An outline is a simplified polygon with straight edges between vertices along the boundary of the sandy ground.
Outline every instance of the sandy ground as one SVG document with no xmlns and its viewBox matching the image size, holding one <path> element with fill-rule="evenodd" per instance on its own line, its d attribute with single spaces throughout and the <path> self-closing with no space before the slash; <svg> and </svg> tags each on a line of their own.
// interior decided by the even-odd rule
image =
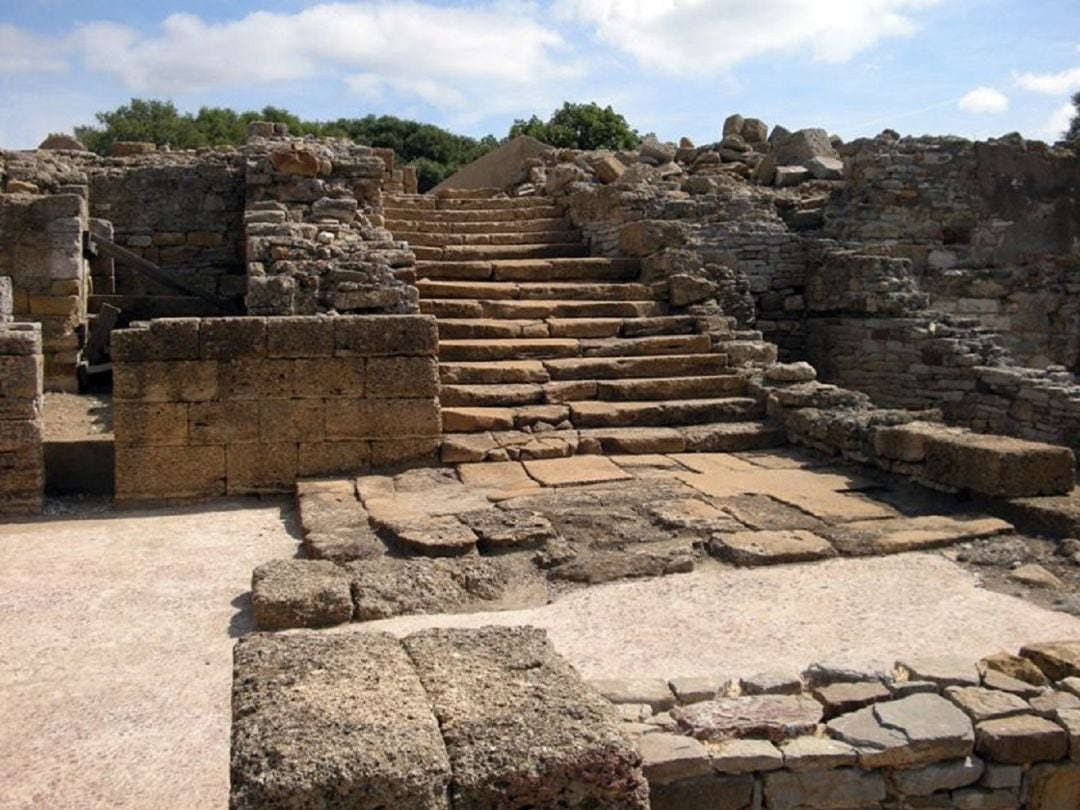
<svg viewBox="0 0 1080 810">
<path fill-rule="evenodd" d="M 123 512 L 83 519 L 44 520 L 0 526 L 0 771 L 0 808 L 223 808 L 227 805 L 231 667 L 231 651 L 236 635 L 251 629 L 245 608 L 252 567 L 270 558 L 291 556 L 298 545 L 282 519 L 284 501 L 272 503 L 218 504 L 153 513 Z"/>
<path fill-rule="evenodd" d="M 245 598 L 252 567 L 266 559 L 291 556 L 297 548 L 283 503 L 247 502 L 243 507 L 218 504 L 152 513 L 113 513 L 80 520 L 59 518 L 0 526 L 0 808 L 223 808 L 227 806 L 231 649 L 235 636 L 251 628 Z M 863 666 L 887 663 L 907 653 L 957 652 L 971 658 L 1029 641 L 1080 636 L 1080 619 L 1047 611 L 1015 598 L 978 589 L 974 576 L 937 554 L 906 555 L 741 571 L 706 562 L 693 574 L 594 587 L 539 608 L 502 613 L 404 618 L 343 629 L 344 633 L 380 629 L 402 633 L 433 624 L 533 623 L 548 629 L 556 646 L 587 676 L 745 675 L 769 669 L 795 673 L 814 660 L 826 658 Z"/>
</svg>

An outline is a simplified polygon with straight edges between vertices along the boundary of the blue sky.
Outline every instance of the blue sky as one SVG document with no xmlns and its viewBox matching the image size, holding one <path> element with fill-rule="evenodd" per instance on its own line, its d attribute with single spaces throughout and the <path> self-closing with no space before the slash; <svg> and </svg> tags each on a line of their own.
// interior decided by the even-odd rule
<svg viewBox="0 0 1080 810">
<path fill-rule="evenodd" d="M 1054 140 L 1070 119 L 1069 95 L 1080 89 L 1080 17 L 1075 0 L 666 0 L 551 0 L 310 2 L 283 0 L 0 0 L 0 147 L 33 148 L 49 131 L 65 131 L 135 97 L 172 99 L 183 111 L 209 105 L 253 110 L 272 103 L 307 118 L 324 119 L 385 113 L 428 121 L 465 133 L 503 136 L 514 118 L 549 114 L 565 100 L 609 102 L 639 129 L 673 140 L 685 135 L 700 143 L 717 140 L 724 117 L 735 111 L 792 129 L 817 125 L 848 138 L 875 134 L 888 126 L 905 134 L 944 133 L 983 138 L 1018 130 L 1030 138 Z"/>
</svg>

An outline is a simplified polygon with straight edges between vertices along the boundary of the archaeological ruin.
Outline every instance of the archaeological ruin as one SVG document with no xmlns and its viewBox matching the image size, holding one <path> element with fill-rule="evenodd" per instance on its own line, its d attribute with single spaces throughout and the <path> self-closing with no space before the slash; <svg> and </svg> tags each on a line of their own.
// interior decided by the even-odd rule
<svg viewBox="0 0 1080 810">
<path fill-rule="evenodd" d="M 273 504 L 277 546 L 229 535 L 250 592 L 210 596 L 211 567 L 192 551 L 187 574 L 155 566 L 170 540 L 130 555 L 149 583 L 79 561 L 104 582 L 94 598 L 152 590 L 178 615 L 193 607 L 168 584 L 188 575 L 215 610 L 232 611 L 222 763 L 207 805 L 235 808 L 711 808 L 716 810 L 1080 808 L 1080 367 L 1080 141 L 1049 146 L 1010 135 L 986 142 L 885 133 L 848 143 L 817 128 L 793 132 L 734 114 L 714 144 L 644 142 L 632 152 L 582 152 L 514 139 L 425 195 L 391 150 L 290 134 L 282 124 L 252 123 L 245 147 L 176 151 L 122 141 L 104 158 L 67 139 L 36 150 L 0 152 L 0 509 L 18 587 L 60 574 L 20 567 L 16 558 L 34 559 L 33 532 L 83 530 L 109 544 L 109 521 L 228 517 Z M 754 658 L 780 612 L 806 636 L 770 662 Z M 706 604 L 743 617 L 726 642 L 707 632 Z M 864 613 L 863 597 L 897 606 L 892 616 Z M 955 578 L 934 603 L 929 571 Z M 921 626 L 916 617 L 939 609 L 956 622 Z M 852 633 L 814 628 L 835 611 Z M 614 604 L 622 620 L 593 620 Z"/>
</svg>

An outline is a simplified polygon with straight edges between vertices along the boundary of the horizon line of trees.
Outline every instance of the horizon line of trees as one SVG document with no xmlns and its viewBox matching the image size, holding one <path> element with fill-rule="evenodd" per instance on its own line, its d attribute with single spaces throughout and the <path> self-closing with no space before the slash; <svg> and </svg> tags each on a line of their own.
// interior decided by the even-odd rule
<svg viewBox="0 0 1080 810">
<path fill-rule="evenodd" d="M 435 125 L 390 116 L 369 114 L 358 118 L 340 118 L 330 121 L 306 121 L 285 109 L 268 105 L 259 110 L 238 111 L 227 107 L 200 107 L 196 113 L 181 113 L 171 101 L 133 98 L 129 104 L 95 114 L 96 124 L 76 126 L 73 133 L 89 150 L 106 156 L 115 141 L 144 141 L 183 150 L 224 145 L 240 146 L 246 141 L 248 125 L 254 121 L 270 121 L 288 124 L 290 134 L 348 138 L 365 146 L 393 148 L 401 164 L 415 166 L 423 192 L 509 139 L 525 133 L 556 147 L 588 149 L 629 149 L 640 143 L 640 135 L 608 105 L 565 103 L 545 122 L 535 115 L 527 120 L 515 120 L 505 138 L 501 140 L 490 134 L 479 138 L 457 134 Z"/>
</svg>

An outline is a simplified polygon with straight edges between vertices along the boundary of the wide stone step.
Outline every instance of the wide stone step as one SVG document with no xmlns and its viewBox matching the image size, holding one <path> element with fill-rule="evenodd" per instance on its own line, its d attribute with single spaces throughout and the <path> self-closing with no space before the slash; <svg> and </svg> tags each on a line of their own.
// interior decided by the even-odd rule
<svg viewBox="0 0 1080 810">
<path fill-rule="evenodd" d="M 722 397 L 724 398 L 638 402 L 619 402 L 587 401 L 570 403 L 570 418 L 575 427 L 676 426 L 756 419 L 763 415 L 763 408 L 757 399 L 745 397 Z"/>
<path fill-rule="evenodd" d="M 589 246 L 579 242 L 491 246 L 490 245 L 435 247 L 417 246 L 412 248 L 417 260 L 463 261 L 536 258 L 585 257 L 589 255 Z"/>
<path fill-rule="evenodd" d="M 438 333 L 441 339 L 460 339 L 545 337 L 552 336 L 547 323 L 541 320 L 481 319 L 457 319 L 448 318 L 437 320 Z"/>
<path fill-rule="evenodd" d="M 439 392 L 440 404 L 444 407 L 497 407 L 506 408 L 515 406 L 541 404 L 545 403 L 545 394 L 542 384 L 520 384 L 474 385 L 443 385 Z"/>
<path fill-rule="evenodd" d="M 694 325 L 694 319 L 671 317 L 647 319 L 601 318 L 500 319 L 480 318 L 440 318 L 437 322 L 440 336 L 446 339 L 467 339 L 523 337 L 601 338 L 625 336 L 639 332 L 641 321 L 649 321 L 652 325 L 649 335 L 667 334 L 676 335 L 691 332 Z"/>
<path fill-rule="evenodd" d="M 519 282 L 503 281 L 452 281 L 421 279 L 416 284 L 422 298 L 443 299 L 503 300 L 508 299 L 533 300 L 576 300 L 580 299 L 594 301 L 617 300 L 647 300 L 650 291 L 646 286 L 634 283 Z"/>
<path fill-rule="evenodd" d="M 661 335 L 633 338 L 585 339 L 581 341 L 582 354 L 586 357 L 656 355 L 706 353 L 711 350 L 711 338 L 707 335 Z"/>
<path fill-rule="evenodd" d="M 581 349 L 579 340 L 546 338 L 548 339 L 499 339 L 477 340 L 439 340 L 439 357 L 441 361 L 473 361 L 562 358 L 579 356 Z"/>
<path fill-rule="evenodd" d="M 422 314 L 434 314 L 437 318 L 451 318 L 455 319 L 480 318 L 521 320 L 559 318 L 649 318 L 663 315 L 666 307 L 657 301 L 611 301 L 533 300 L 423 299 L 419 301 Z"/>
<path fill-rule="evenodd" d="M 552 206 L 551 200 L 545 197 L 499 198 L 484 197 L 476 198 L 468 198 L 427 195 L 393 195 L 387 197 L 385 207 L 392 210 L 439 211 L 486 210 L 496 211 L 509 210 L 527 210 Z"/>
<path fill-rule="evenodd" d="M 477 223 L 534 221 L 540 219 L 558 219 L 565 215 L 560 207 L 545 203 L 532 208 L 471 210 L 465 209 L 448 210 L 418 209 L 395 207 L 385 207 L 383 213 L 385 222 L 407 221 L 445 223 Z"/>
<path fill-rule="evenodd" d="M 503 260 L 488 262 L 477 261 L 463 262 L 422 261 L 417 263 L 414 268 L 418 277 L 435 280 L 482 280 L 543 282 L 556 281 L 635 281 L 640 274 L 640 262 L 634 259 L 589 258 Z"/>
<path fill-rule="evenodd" d="M 583 358 L 562 359 L 547 361 L 543 365 L 551 380 L 591 380 L 693 376 L 722 374 L 730 370 L 727 356 L 723 354 L 691 354 L 658 356 Z"/>
<path fill-rule="evenodd" d="M 666 400 L 675 399 L 696 399 L 740 395 L 746 392 L 746 379 L 736 373 L 724 375 L 648 378 L 597 381 L 597 397 L 602 400 L 615 401 Z"/>
<path fill-rule="evenodd" d="M 516 232 L 504 228 L 501 232 L 477 234 L 461 234 L 431 233 L 416 231 L 393 230 L 395 239 L 407 241 L 412 246 L 434 246 L 438 247 L 455 246 L 530 245 L 563 244 L 581 242 L 581 231 L 569 230 L 534 232 Z"/>
<path fill-rule="evenodd" d="M 385 227 L 395 233 L 402 232 L 442 233 L 451 234 L 474 234 L 503 233 L 509 229 L 521 233 L 528 233 L 573 230 L 573 226 L 565 216 L 545 218 L 480 221 L 438 221 L 407 218 L 401 219 L 384 218 Z"/>
<path fill-rule="evenodd" d="M 440 380 L 443 385 L 541 383 L 550 381 L 550 376 L 543 363 L 536 360 L 518 361 L 468 362 L 443 362 L 439 364 Z"/>
</svg>

